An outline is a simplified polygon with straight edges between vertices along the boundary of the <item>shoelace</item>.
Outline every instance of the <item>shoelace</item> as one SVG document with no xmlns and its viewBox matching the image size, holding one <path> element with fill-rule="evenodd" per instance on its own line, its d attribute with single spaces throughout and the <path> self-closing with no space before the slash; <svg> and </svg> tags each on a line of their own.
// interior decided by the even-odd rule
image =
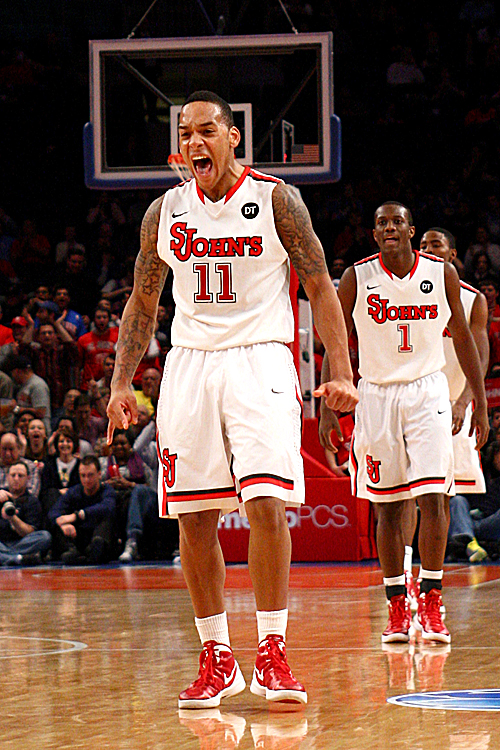
<svg viewBox="0 0 500 750">
<path fill-rule="evenodd" d="M 201 652 L 199 661 L 200 663 L 199 674 L 196 680 L 194 681 L 193 686 L 200 684 L 210 684 L 213 682 L 214 674 L 214 668 L 217 656 L 216 655 L 214 645 L 213 643 L 207 643 L 203 648 Z"/>
<path fill-rule="evenodd" d="M 426 594 L 425 601 L 425 612 L 426 618 L 432 629 L 441 629 L 443 626 L 440 609 L 442 602 L 441 596 L 437 590 L 433 589 L 428 593 Z"/>
<path fill-rule="evenodd" d="M 264 665 L 263 670 L 264 671 L 271 669 L 281 672 L 282 674 L 291 675 L 291 669 L 286 660 L 286 653 L 285 646 L 282 640 L 269 636 L 266 641 L 266 646 L 264 654 L 268 659 L 268 662 Z"/>
<path fill-rule="evenodd" d="M 391 601 L 389 604 L 389 611 L 391 624 L 398 628 L 404 625 L 406 615 L 405 598 L 403 594 L 401 597 L 397 597 L 395 601 Z"/>
</svg>

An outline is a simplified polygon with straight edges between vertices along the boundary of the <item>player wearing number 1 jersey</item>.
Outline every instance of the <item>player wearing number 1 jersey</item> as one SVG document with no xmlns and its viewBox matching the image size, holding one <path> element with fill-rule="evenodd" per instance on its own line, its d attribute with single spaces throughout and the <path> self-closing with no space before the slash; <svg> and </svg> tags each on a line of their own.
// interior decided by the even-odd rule
<svg viewBox="0 0 500 750">
<path fill-rule="evenodd" d="M 476 409 L 472 417 L 472 429 L 476 429 L 478 446 L 484 444 L 488 431 L 486 401 L 479 357 L 461 306 L 459 280 L 453 265 L 413 250 L 410 242 L 415 232 L 410 211 L 399 203 L 389 202 L 376 209 L 374 236 L 380 252 L 346 270 L 339 284 L 339 295 L 349 333 L 355 324 L 359 342 L 360 399 L 356 412 L 354 437 L 351 446 L 351 474 L 354 494 L 368 498 L 378 506 L 377 545 L 389 607 L 389 623 L 382 636 L 383 642 L 408 641 L 411 619 L 405 588 L 403 518 L 405 506 L 417 498 L 421 513 L 419 540 L 422 574 L 417 620 L 423 639 L 450 642 L 450 635 L 441 618 L 441 584 L 447 533 L 449 495 L 454 493 L 450 402 L 446 376 L 440 371 L 445 363 L 442 332 L 447 325 L 452 336 L 457 356 L 474 394 Z"/>
<path fill-rule="evenodd" d="M 249 568 L 256 596 L 259 643 L 251 691 L 272 701 L 307 702 L 306 690 L 294 677 L 287 662 L 285 643 L 290 547 L 285 505 L 303 503 L 304 486 L 300 450 L 300 400 L 292 356 L 286 344 L 294 338 L 292 313 L 288 292 L 291 260 L 311 302 L 317 329 L 336 367 L 322 389 L 331 408 L 352 409 L 357 401 L 348 355 L 347 338 L 341 309 L 327 272 L 323 252 L 298 191 L 280 181 L 239 165 L 233 152 L 240 140 L 229 105 L 212 92 L 197 92 L 189 97 L 179 116 L 180 151 L 194 178 L 172 189 L 152 204 L 143 221 L 133 292 L 123 314 L 108 412 L 111 438 L 114 426 L 126 427 L 137 419 L 136 403 L 130 385 L 136 367 L 154 329 L 158 299 L 169 267 L 173 270 L 176 311 L 172 329 L 172 349 L 167 358 L 158 404 L 159 498 L 161 514 L 179 517 L 181 563 L 193 604 L 202 647 L 199 676 L 179 697 L 180 708 L 210 708 L 245 688 L 244 679 L 231 651 L 223 594 L 225 569 L 217 534 L 219 515 L 237 508 L 246 513 L 250 525 Z"/>
</svg>

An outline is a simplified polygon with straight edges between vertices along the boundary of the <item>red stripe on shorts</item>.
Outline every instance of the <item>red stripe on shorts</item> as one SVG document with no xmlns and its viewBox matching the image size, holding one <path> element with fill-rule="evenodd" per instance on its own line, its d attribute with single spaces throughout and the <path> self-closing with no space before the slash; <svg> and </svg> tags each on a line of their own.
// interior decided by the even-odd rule
<svg viewBox="0 0 500 750">
<path fill-rule="evenodd" d="M 253 475 L 240 479 L 240 485 L 242 489 L 248 486 L 252 486 L 258 484 L 270 484 L 281 487 L 288 490 L 293 490 L 294 486 L 294 481 L 273 475 L 267 474 L 262 475 Z"/>
</svg>

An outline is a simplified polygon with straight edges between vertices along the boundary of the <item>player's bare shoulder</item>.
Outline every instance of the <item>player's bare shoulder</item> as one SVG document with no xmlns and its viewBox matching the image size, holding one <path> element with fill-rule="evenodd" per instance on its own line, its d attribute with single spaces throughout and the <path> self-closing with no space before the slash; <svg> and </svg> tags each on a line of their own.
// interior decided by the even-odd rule
<svg viewBox="0 0 500 750">
<path fill-rule="evenodd" d="M 168 271 L 168 265 L 159 257 L 157 249 L 159 224 L 162 205 L 165 196 L 163 194 L 151 204 L 144 215 L 141 227 L 140 240 L 140 250 L 136 260 L 135 269 L 135 284 L 141 294 L 151 296 L 159 293 L 163 287 Z"/>
<path fill-rule="evenodd" d="M 298 190 L 293 186 L 278 182 L 272 193 L 272 199 L 275 225 L 281 242 L 286 250 L 302 284 L 306 282 L 309 276 L 325 273 L 326 265 L 322 247 L 313 229 L 309 213 Z"/>
</svg>

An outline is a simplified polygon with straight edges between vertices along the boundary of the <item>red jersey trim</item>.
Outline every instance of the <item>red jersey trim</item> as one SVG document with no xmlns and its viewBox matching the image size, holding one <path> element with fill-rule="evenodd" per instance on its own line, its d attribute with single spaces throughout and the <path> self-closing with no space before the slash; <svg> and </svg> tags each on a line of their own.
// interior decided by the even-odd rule
<svg viewBox="0 0 500 750">
<path fill-rule="evenodd" d="M 435 262 L 444 263 L 444 259 L 422 251 L 418 251 L 419 254 L 424 257 L 430 260 Z"/>
<path fill-rule="evenodd" d="M 381 251 L 378 255 L 379 261 L 381 266 L 383 270 L 391 279 L 392 280 L 393 279 L 393 275 L 386 267 L 383 262 Z"/>
<path fill-rule="evenodd" d="M 259 173 L 251 169 L 249 173 L 251 178 L 257 181 L 261 181 L 279 183 L 283 182 L 282 180 L 273 176 L 264 174 L 263 173 Z"/>
<path fill-rule="evenodd" d="M 258 484 L 270 484 L 281 487 L 288 490 L 293 490 L 295 481 L 275 475 L 269 474 L 256 474 L 243 477 L 240 481 L 240 485 L 242 489 L 248 486 L 252 486 Z"/>
<path fill-rule="evenodd" d="M 460 286 L 476 294 L 476 295 L 480 293 L 479 290 L 478 290 L 472 286 L 461 280 L 460 281 Z"/>
<path fill-rule="evenodd" d="M 379 257 L 380 253 L 376 253 L 372 255 L 358 261 L 354 263 L 354 266 L 356 266 L 372 261 L 378 257 Z"/>
<path fill-rule="evenodd" d="M 205 203 L 205 196 L 203 192 L 199 186 L 197 182 L 196 183 L 196 190 L 199 198 L 204 205 Z"/>
<path fill-rule="evenodd" d="M 224 203 L 226 204 L 235 193 L 240 187 L 250 172 L 250 167 L 247 165 L 235 184 L 230 189 L 227 193 L 225 197 Z"/>
<path fill-rule="evenodd" d="M 366 487 L 368 492 L 375 495 L 389 495 L 394 494 L 419 487 L 429 485 L 436 485 L 434 484 L 444 485 L 446 480 L 445 478 L 433 477 L 429 477 L 409 483 L 405 483 L 397 486 L 386 488 L 376 488 L 367 484 Z"/>
<path fill-rule="evenodd" d="M 417 269 L 419 261 L 420 255 L 419 251 L 415 251 L 416 253 L 416 259 L 413 267 L 411 271 L 410 272 L 410 279 L 412 278 Z"/>
</svg>

